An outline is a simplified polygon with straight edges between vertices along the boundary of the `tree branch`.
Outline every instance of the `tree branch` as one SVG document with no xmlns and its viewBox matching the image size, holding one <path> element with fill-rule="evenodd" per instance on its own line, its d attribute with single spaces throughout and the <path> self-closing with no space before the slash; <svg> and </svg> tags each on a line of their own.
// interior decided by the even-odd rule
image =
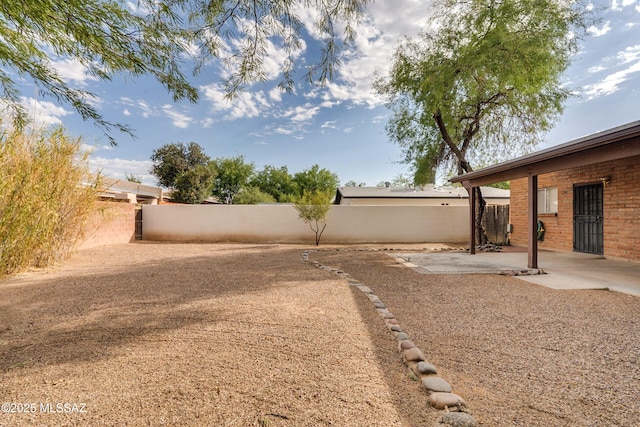
<svg viewBox="0 0 640 427">
<path fill-rule="evenodd" d="M 433 116 L 442 137 L 444 141 L 451 150 L 455 155 L 458 160 L 461 167 L 465 172 L 471 172 L 472 169 L 462 153 L 459 148 L 451 138 L 447 130 L 442 117 L 440 110 L 438 110 Z"/>
</svg>

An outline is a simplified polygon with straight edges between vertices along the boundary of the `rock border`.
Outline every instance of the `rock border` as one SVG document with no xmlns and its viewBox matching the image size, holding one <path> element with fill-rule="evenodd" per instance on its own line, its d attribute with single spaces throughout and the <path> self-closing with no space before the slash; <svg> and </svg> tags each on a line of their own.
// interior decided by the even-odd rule
<svg viewBox="0 0 640 427">
<path fill-rule="evenodd" d="M 462 397 L 454 393 L 450 384 L 438 375 L 436 367 L 427 361 L 423 352 L 410 340 L 408 335 L 403 331 L 396 316 L 388 310 L 386 305 L 373 291 L 370 287 L 352 278 L 346 272 L 309 259 L 310 254 L 315 252 L 344 251 L 400 251 L 404 249 L 386 248 L 354 248 L 326 249 L 308 249 L 302 252 L 302 261 L 310 263 L 319 269 L 333 273 L 347 280 L 350 286 L 354 286 L 368 297 L 375 309 L 382 319 L 388 330 L 394 335 L 398 342 L 398 349 L 405 364 L 419 380 L 427 395 L 427 401 L 433 408 L 445 411 L 439 420 L 438 425 L 446 425 L 458 427 L 475 427 L 477 424 L 474 418 L 469 414 L 466 403 Z M 459 250 L 459 249 L 444 249 L 440 250 Z M 408 263 L 404 262 L 409 267 L 413 267 Z"/>
</svg>

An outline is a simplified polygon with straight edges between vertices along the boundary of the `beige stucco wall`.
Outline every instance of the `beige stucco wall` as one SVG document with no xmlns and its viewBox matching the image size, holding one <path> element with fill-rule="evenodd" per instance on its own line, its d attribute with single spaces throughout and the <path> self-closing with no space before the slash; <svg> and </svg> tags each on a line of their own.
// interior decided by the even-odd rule
<svg viewBox="0 0 640 427">
<path fill-rule="evenodd" d="M 245 242 L 314 243 L 314 234 L 306 223 L 302 223 L 293 205 L 143 205 L 143 240 L 213 242 L 227 241 Z M 322 238 L 322 243 L 357 243 L 464 242 L 468 241 L 469 206 L 334 206 L 330 209 L 327 227 Z"/>
<path fill-rule="evenodd" d="M 430 198 L 348 198 L 346 197 L 341 200 L 340 205 L 351 206 L 463 206 L 468 207 L 469 203 L 468 198 L 444 198 L 440 199 Z M 509 199 L 484 198 L 486 203 L 492 205 L 505 205 L 509 204 Z"/>
</svg>

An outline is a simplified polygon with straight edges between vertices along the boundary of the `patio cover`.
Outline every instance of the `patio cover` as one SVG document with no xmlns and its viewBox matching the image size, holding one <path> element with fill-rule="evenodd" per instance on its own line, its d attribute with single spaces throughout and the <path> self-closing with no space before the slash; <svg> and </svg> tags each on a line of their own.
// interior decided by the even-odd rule
<svg viewBox="0 0 640 427">
<path fill-rule="evenodd" d="M 538 250 L 536 225 L 538 208 L 537 203 L 538 176 L 542 174 L 631 157 L 640 155 L 640 120 L 584 137 L 512 160 L 454 177 L 450 181 L 454 183 L 462 183 L 467 190 L 492 183 L 527 177 L 528 181 L 528 206 L 527 210 L 528 226 L 528 268 L 538 268 Z M 470 191 L 470 253 L 475 254 L 475 226 L 474 215 L 476 203 L 474 192 Z"/>
</svg>

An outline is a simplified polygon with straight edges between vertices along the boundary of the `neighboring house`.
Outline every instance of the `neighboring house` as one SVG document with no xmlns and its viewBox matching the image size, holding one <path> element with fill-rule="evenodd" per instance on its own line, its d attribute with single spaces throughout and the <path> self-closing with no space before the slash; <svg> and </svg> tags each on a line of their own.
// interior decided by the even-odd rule
<svg viewBox="0 0 640 427">
<path fill-rule="evenodd" d="M 102 177 L 100 183 L 104 189 L 99 196 L 105 200 L 123 201 L 134 204 L 151 204 L 153 205 L 161 203 L 163 197 L 162 188 L 144 185 L 129 181 L 106 177 Z"/>
<path fill-rule="evenodd" d="M 418 189 L 386 187 L 339 187 L 336 193 L 334 204 L 340 205 L 377 206 L 386 205 L 431 206 L 468 206 L 468 192 L 462 187 L 436 187 L 431 184 Z M 482 187 L 482 192 L 487 204 L 502 205 L 509 204 L 510 191 L 489 187 Z"/>
<path fill-rule="evenodd" d="M 638 236 L 640 229 L 640 120 L 563 144 L 516 159 L 456 177 L 450 181 L 463 183 L 467 188 L 511 179 L 511 192 L 510 215 L 512 227 L 511 242 L 516 245 L 529 245 L 529 268 L 537 268 L 537 247 L 551 250 L 584 252 L 603 255 L 607 257 L 640 261 L 640 240 Z M 473 230 L 471 230 L 472 254 L 474 250 Z M 539 233 L 539 225 L 543 227 L 544 233 Z"/>
</svg>

